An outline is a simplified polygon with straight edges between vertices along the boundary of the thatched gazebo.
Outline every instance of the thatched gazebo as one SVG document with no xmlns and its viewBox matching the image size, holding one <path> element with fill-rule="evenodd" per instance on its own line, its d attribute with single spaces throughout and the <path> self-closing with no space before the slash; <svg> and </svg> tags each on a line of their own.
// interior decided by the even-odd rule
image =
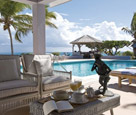
<svg viewBox="0 0 136 115">
<path fill-rule="evenodd" d="M 102 44 L 102 41 L 99 40 L 95 38 L 88 35 L 85 35 L 69 43 L 72 44 L 72 52 L 74 52 L 74 46 L 77 45 L 79 49 L 79 52 L 81 52 L 81 46 L 83 45 L 87 45 L 88 44 L 94 46 L 97 44 Z"/>
</svg>

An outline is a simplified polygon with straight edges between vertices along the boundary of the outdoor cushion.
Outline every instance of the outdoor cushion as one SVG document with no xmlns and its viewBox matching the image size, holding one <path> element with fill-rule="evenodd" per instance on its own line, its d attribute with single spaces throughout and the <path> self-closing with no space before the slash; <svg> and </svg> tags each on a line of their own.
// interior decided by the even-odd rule
<svg viewBox="0 0 136 115">
<path fill-rule="evenodd" d="M 136 69 L 123 69 L 125 70 L 121 71 L 121 74 L 123 74 L 126 75 L 124 74 L 131 75 L 136 75 Z"/>
<path fill-rule="evenodd" d="M 4 98 L 10 96 L 21 94 L 34 92 L 38 91 L 37 87 L 36 89 L 37 83 L 26 81 L 28 80 L 11 80 L 13 81 L 0 82 L 0 98 Z"/>
<path fill-rule="evenodd" d="M 34 73 L 37 74 L 36 68 L 34 62 L 34 60 L 49 59 L 53 56 L 49 55 L 35 55 L 31 54 L 33 55 L 23 55 L 23 58 L 24 62 L 23 60 L 24 65 L 23 65 L 26 72 Z"/>
<path fill-rule="evenodd" d="M 55 89 L 61 87 L 63 87 L 69 85 L 71 81 L 70 78 L 70 77 L 56 76 L 45 76 L 47 77 L 42 77 L 43 89 L 44 90 L 48 90 Z"/>
<path fill-rule="evenodd" d="M 18 55 L 0 55 L 0 60 L 6 60 L 15 59 L 17 67 L 18 73 L 20 76 L 20 56 Z"/>
<path fill-rule="evenodd" d="M 15 59 L 9 59 L 5 60 L 0 60 L 0 82 L 2 82 L 11 80 L 15 80 L 20 79 L 17 68 L 16 61 Z"/>
<path fill-rule="evenodd" d="M 36 69 L 36 70 L 39 75 L 42 74 L 42 76 L 49 76 L 53 75 L 53 70 L 52 65 L 51 58 L 49 59 L 44 59 L 38 60 L 34 60 L 35 65 Z"/>
</svg>

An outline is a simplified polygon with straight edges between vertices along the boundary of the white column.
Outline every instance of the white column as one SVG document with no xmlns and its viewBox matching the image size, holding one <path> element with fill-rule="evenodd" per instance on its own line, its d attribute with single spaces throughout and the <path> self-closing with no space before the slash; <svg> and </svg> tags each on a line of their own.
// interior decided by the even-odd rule
<svg viewBox="0 0 136 115">
<path fill-rule="evenodd" d="M 36 54 L 45 54 L 46 51 L 45 46 L 45 5 L 41 4 L 34 4 L 32 5 L 33 13 L 33 53 Z"/>
</svg>

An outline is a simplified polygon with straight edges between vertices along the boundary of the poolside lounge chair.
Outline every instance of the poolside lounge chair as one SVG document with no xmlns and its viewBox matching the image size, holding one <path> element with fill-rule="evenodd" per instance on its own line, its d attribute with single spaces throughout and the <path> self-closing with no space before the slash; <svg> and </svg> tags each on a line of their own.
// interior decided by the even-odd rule
<svg viewBox="0 0 136 115">
<path fill-rule="evenodd" d="M 53 57 L 50 55 L 24 55 L 22 56 L 23 68 L 25 72 L 27 72 L 31 73 L 38 74 L 39 78 L 40 76 L 41 82 L 40 80 L 41 84 L 41 88 L 40 88 L 41 90 L 40 95 L 41 93 L 41 97 L 49 95 L 53 90 L 65 89 L 69 89 L 69 86 L 72 78 L 71 73 L 72 72 L 59 71 L 53 70 L 52 61 Z"/>
<path fill-rule="evenodd" d="M 120 69 L 115 71 L 111 71 L 110 74 L 111 75 L 117 77 L 118 77 L 118 84 L 120 88 L 122 84 L 121 81 L 124 79 L 128 79 L 129 80 L 129 84 L 133 83 L 132 82 L 132 79 L 136 79 L 136 69 L 130 69 L 132 68 L 128 69 Z"/>
<path fill-rule="evenodd" d="M 136 66 L 131 66 L 133 67 L 128 67 L 125 69 L 136 69 Z"/>
<path fill-rule="evenodd" d="M 40 84 L 38 85 L 37 75 L 21 73 L 20 70 L 20 57 L 18 56 L 4 55 L 0 55 L 0 115 L 1 115 L 8 111 L 9 110 L 14 109 L 28 105 L 31 102 L 39 98 L 40 97 L 39 92 Z"/>
</svg>

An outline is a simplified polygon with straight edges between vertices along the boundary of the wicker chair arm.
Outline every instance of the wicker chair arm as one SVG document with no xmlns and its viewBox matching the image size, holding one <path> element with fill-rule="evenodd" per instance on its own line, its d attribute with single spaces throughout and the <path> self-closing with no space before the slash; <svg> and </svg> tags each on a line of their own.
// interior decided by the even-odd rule
<svg viewBox="0 0 136 115">
<path fill-rule="evenodd" d="M 27 72 L 28 73 L 21 73 L 21 78 L 27 80 L 29 80 L 31 82 L 38 82 L 38 75 L 36 74 L 31 73 Z"/>
<path fill-rule="evenodd" d="M 38 77 L 38 74 L 36 74 L 28 72 L 22 73 L 21 71 L 21 75 L 24 75 L 25 77 L 25 75 L 29 77 Z"/>
<path fill-rule="evenodd" d="M 63 71 L 53 70 L 53 74 L 56 75 L 60 76 L 59 75 L 63 76 L 70 77 L 71 80 L 72 78 L 72 72 L 70 72 L 72 71 L 68 72 Z"/>
</svg>

